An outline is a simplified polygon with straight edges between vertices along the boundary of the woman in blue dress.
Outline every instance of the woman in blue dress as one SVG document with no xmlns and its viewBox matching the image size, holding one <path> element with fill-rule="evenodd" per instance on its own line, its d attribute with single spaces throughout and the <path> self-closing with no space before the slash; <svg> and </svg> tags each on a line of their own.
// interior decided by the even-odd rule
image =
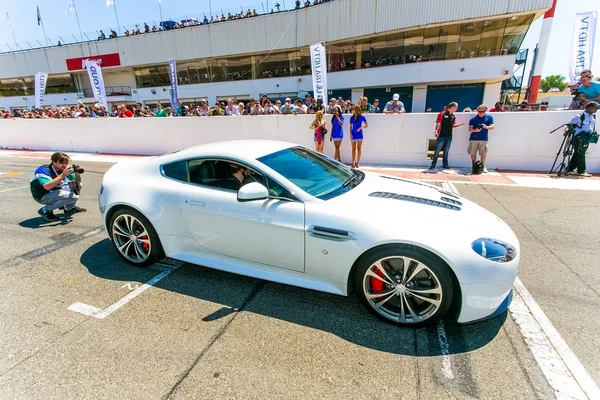
<svg viewBox="0 0 600 400">
<path fill-rule="evenodd" d="M 368 124 L 366 118 L 362 115 L 362 111 L 360 106 L 354 106 L 354 112 L 350 119 L 350 130 L 352 145 L 352 167 L 356 168 L 360 167 L 360 162 L 362 145 L 363 137 L 363 129 L 368 128 Z"/>
<path fill-rule="evenodd" d="M 335 150 L 334 159 L 341 162 L 340 148 L 343 137 L 343 131 L 342 127 L 344 122 L 344 118 L 342 114 L 341 107 L 336 105 L 333 109 L 332 124 L 332 133 L 329 140 L 334 142 Z"/>
</svg>

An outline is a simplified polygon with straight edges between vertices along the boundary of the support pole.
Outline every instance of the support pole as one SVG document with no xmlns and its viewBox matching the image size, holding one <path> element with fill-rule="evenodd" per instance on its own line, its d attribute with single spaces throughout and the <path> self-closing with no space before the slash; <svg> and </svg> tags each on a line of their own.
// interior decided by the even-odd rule
<svg viewBox="0 0 600 400">
<path fill-rule="evenodd" d="M 549 44 L 549 39 L 556 7 L 557 0 L 553 0 L 553 3 L 551 9 L 547 11 L 544 15 L 543 25 L 541 30 L 536 62 L 533 71 L 528 91 L 529 91 L 529 104 L 537 103 L 538 92 L 540 85 L 541 77 L 543 70 L 544 63 Z"/>
</svg>

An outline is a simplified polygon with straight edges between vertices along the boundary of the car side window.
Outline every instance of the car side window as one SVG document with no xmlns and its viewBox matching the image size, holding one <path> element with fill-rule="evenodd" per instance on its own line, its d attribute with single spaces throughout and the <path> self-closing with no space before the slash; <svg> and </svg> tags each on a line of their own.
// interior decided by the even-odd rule
<svg viewBox="0 0 600 400">
<path fill-rule="evenodd" d="M 286 189 L 278 183 L 271 178 L 267 176 L 266 178 L 268 191 L 270 196 L 286 198 L 295 201 L 299 200 Z"/>
<path fill-rule="evenodd" d="M 188 176 L 187 163 L 184 161 L 178 161 L 172 163 L 166 164 L 162 166 L 163 173 L 165 176 L 179 181 L 186 182 L 188 181 Z"/>
<path fill-rule="evenodd" d="M 198 159 L 188 161 L 189 174 L 191 183 L 217 188 L 236 191 L 243 185 L 252 182 L 258 182 L 265 185 L 264 178 L 261 174 L 245 165 L 232 161 L 220 159 Z"/>
<path fill-rule="evenodd" d="M 253 182 L 257 182 L 267 187 L 269 191 L 270 196 L 286 198 L 295 201 L 299 200 L 295 196 L 270 177 L 264 175 L 246 165 L 228 160 L 210 159 L 196 159 L 187 161 L 187 167 L 189 170 L 189 182 L 200 185 L 222 189 L 236 191 L 242 186 Z M 233 176 L 238 173 L 238 177 Z M 241 183 L 239 179 L 242 179 Z"/>
</svg>

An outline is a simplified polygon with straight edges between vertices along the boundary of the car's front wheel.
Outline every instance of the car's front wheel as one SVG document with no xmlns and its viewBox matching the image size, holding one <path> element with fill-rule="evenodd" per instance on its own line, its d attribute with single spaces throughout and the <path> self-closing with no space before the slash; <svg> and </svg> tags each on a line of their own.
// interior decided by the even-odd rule
<svg viewBox="0 0 600 400">
<path fill-rule="evenodd" d="M 150 265 L 157 261 L 162 257 L 163 251 L 157 234 L 149 221 L 142 214 L 135 210 L 127 208 L 122 208 L 114 213 L 111 217 L 108 224 L 109 232 L 114 246 L 120 256 L 130 263 L 141 267 Z"/>
<path fill-rule="evenodd" d="M 380 318 L 399 325 L 415 327 L 431 324 L 440 320 L 447 312 L 452 302 L 453 294 L 453 287 L 452 278 L 446 264 L 429 253 L 413 246 L 398 245 L 377 250 L 366 257 L 359 264 L 354 277 L 358 296 L 367 309 Z"/>
</svg>

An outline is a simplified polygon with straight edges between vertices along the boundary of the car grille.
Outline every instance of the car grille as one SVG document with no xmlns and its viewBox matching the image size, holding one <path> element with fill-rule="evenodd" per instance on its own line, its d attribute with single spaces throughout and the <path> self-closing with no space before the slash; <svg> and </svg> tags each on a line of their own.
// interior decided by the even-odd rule
<svg viewBox="0 0 600 400">
<path fill-rule="evenodd" d="M 445 197 L 441 197 L 440 201 L 422 198 L 420 197 L 405 195 L 387 192 L 374 192 L 368 195 L 371 197 L 373 197 L 407 201 L 416 203 L 438 207 L 451 210 L 460 211 L 461 209 L 462 203 L 456 200 Z"/>
</svg>

